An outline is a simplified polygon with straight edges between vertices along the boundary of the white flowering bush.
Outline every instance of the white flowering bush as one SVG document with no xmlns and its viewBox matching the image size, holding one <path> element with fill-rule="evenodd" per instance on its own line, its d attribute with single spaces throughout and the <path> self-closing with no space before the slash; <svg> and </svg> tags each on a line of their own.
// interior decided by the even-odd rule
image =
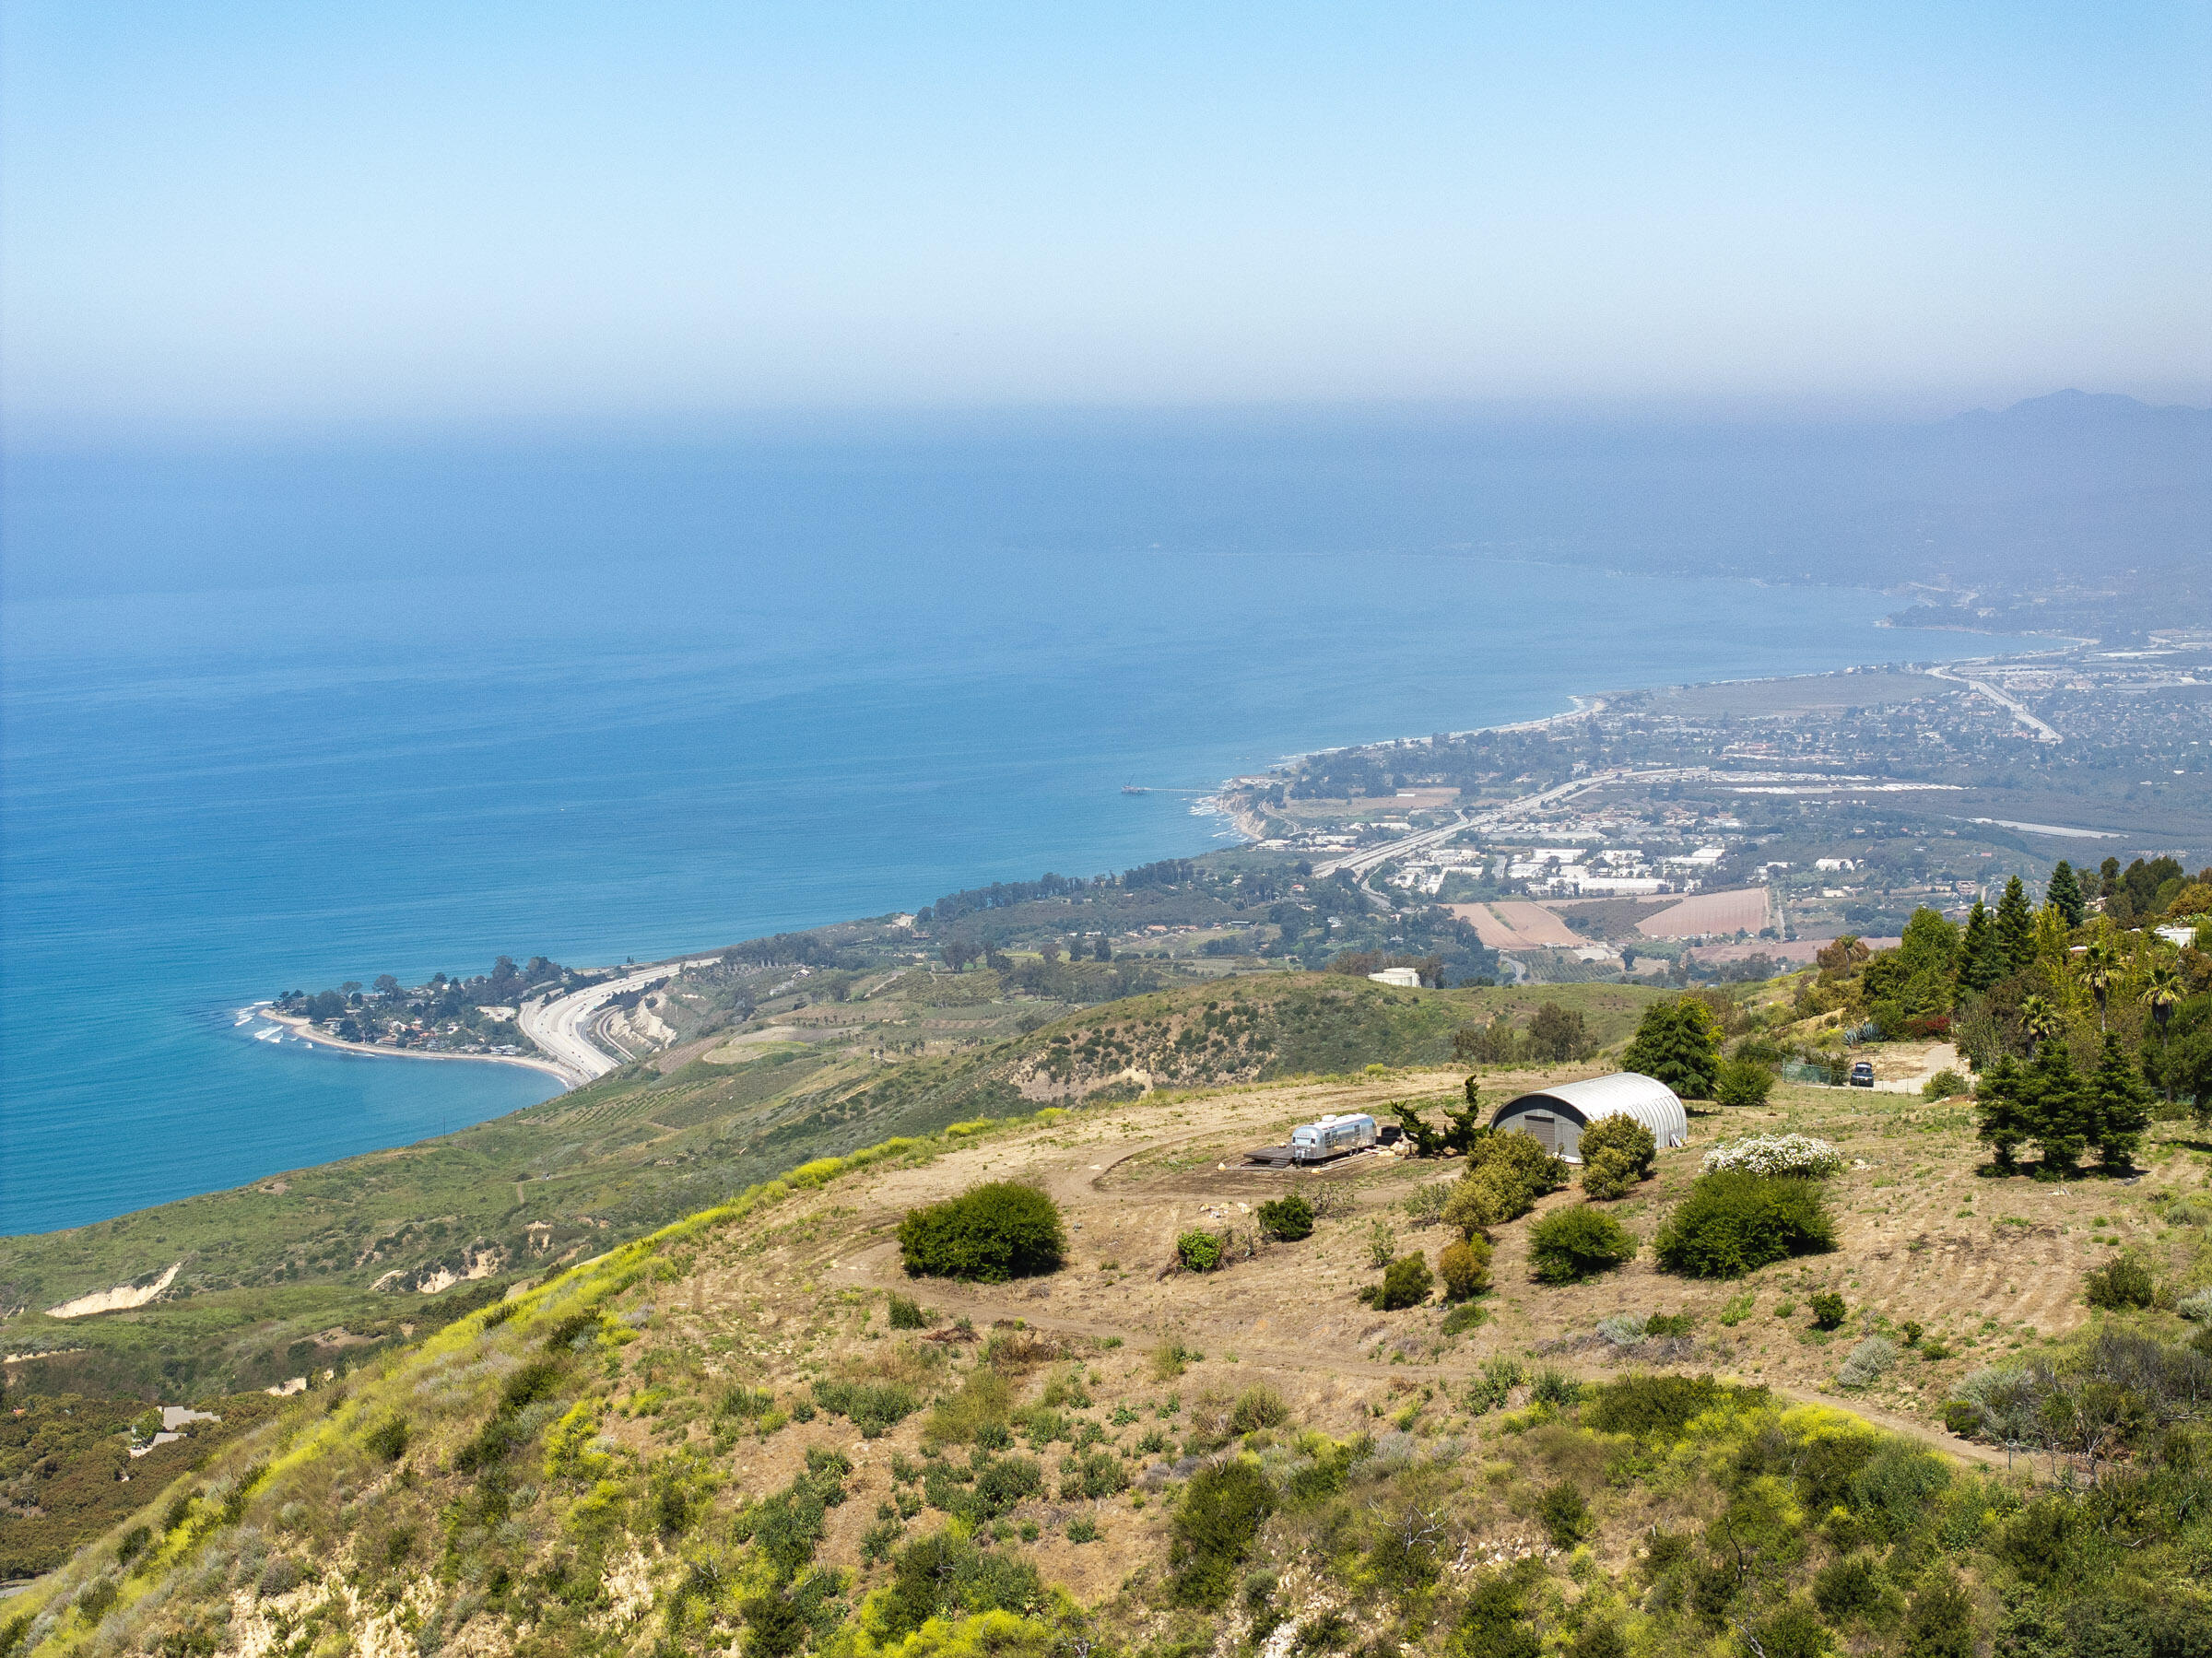
<svg viewBox="0 0 2212 1658">
<path fill-rule="evenodd" d="M 1821 1179 L 1838 1172 L 1843 1166 L 1842 1155 L 1830 1143 L 1813 1136 L 1794 1134 L 1779 1135 L 1756 1135 L 1718 1146 L 1702 1158 L 1703 1172 L 1738 1171 L 1765 1176 L 1800 1176 Z"/>
</svg>

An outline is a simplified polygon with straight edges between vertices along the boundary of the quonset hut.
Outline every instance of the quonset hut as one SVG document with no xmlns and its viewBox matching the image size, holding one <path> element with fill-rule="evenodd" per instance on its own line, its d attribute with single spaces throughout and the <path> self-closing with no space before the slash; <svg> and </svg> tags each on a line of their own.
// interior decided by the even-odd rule
<svg viewBox="0 0 2212 1658">
<path fill-rule="evenodd" d="M 1570 1162 L 1580 1162 L 1579 1146 L 1583 1129 L 1602 1117 L 1624 1114 L 1650 1129 L 1659 1150 L 1686 1145 L 1688 1134 L 1687 1112 L 1680 1099 L 1661 1081 L 1641 1074 L 1625 1072 L 1564 1084 L 1518 1097 L 1496 1110 L 1490 1126 L 1493 1132 L 1515 1131 L 1531 1135 L 1547 1150 Z"/>
</svg>

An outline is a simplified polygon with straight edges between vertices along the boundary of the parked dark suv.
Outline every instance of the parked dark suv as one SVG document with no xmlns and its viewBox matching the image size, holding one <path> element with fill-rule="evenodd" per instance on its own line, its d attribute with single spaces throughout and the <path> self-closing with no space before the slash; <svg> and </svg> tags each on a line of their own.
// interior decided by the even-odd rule
<svg viewBox="0 0 2212 1658">
<path fill-rule="evenodd" d="M 1871 1062 L 1862 1061 L 1853 1064 L 1849 1074 L 1849 1087 L 1871 1088 L 1875 1086 L 1875 1072 Z"/>
</svg>

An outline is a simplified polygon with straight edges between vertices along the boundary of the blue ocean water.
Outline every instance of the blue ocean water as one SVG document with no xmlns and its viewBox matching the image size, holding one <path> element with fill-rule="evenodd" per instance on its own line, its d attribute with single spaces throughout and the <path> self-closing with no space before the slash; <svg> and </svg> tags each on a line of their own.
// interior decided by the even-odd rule
<svg viewBox="0 0 2212 1658">
<path fill-rule="evenodd" d="M 979 881 L 1113 869 L 1218 844 L 1222 828 L 1173 792 L 1125 797 L 1123 783 L 1195 791 L 1301 748 L 1535 717 L 1604 688 L 1802 671 L 1967 649 L 1971 641 L 1877 629 L 1893 602 L 1870 592 L 1628 573 L 1454 538 L 1451 502 L 1431 490 L 1409 512 L 1399 474 L 1354 468 L 1295 513 L 1281 473 L 1215 463 L 1197 489 L 1181 453 L 1122 448 L 1072 482 L 1027 454 L 978 441 L 957 458 L 824 447 L 737 470 L 652 451 L 479 455 L 90 454 L 20 459 L 12 473 L 0 797 L 0 1232 L 44 1230 L 464 1125 L 546 1097 L 552 1079 L 513 1067 L 363 1059 L 252 1041 L 231 1012 L 253 998 L 356 978 L 482 970 L 499 952 L 590 965 L 719 945 L 773 930 L 912 907 Z"/>
</svg>

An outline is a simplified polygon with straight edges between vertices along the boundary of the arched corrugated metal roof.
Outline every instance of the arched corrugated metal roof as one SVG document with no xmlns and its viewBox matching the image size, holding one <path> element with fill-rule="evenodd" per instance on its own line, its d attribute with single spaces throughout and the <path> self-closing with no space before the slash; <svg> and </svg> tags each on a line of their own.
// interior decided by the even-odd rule
<svg viewBox="0 0 2212 1658">
<path fill-rule="evenodd" d="M 1650 1128 L 1659 1149 L 1685 1146 L 1688 1138 L 1687 1111 L 1680 1099 L 1662 1081 L 1641 1074 L 1624 1072 L 1559 1085 L 1518 1097 L 1497 1109 L 1490 1124 L 1495 1130 L 1514 1115 L 1533 1111 L 1555 1111 L 1583 1126 L 1606 1115 L 1626 1115 Z"/>
</svg>

